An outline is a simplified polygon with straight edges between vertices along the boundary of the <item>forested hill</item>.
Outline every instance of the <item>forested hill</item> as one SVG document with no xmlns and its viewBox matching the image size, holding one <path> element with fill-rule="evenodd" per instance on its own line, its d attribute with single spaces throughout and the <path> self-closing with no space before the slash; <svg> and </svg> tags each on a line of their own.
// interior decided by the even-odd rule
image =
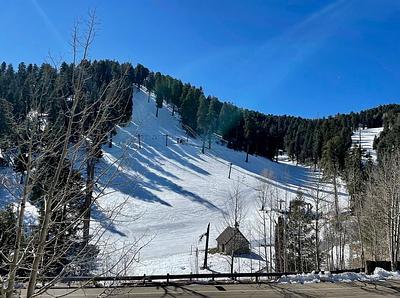
<svg viewBox="0 0 400 298">
<path fill-rule="evenodd" d="M 240 108 L 228 102 L 221 102 L 218 98 L 205 95 L 202 89 L 158 72 L 153 72 L 139 64 L 135 67 L 127 63 L 120 64 L 114 61 L 104 61 L 85 61 L 87 69 L 92 75 L 85 88 L 98 91 L 90 93 L 101 95 L 101 86 L 105 86 L 116 77 L 125 76 L 127 85 L 134 83 L 145 86 L 156 94 L 157 102 L 156 112 L 165 102 L 173 106 L 173 112 L 179 111 L 184 126 L 200 135 L 206 140 L 215 133 L 221 135 L 228 143 L 229 147 L 238 150 L 243 150 L 272 159 L 276 156 L 280 149 L 285 150 L 291 158 L 299 162 L 317 165 L 334 163 L 340 168 L 344 167 L 346 156 L 351 145 L 351 133 L 359 127 L 385 127 L 381 137 L 375 142 L 380 156 L 400 143 L 400 104 L 385 105 L 355 113 L 342 114 L 320 119 L 307 119 L 299 117 L 266 115 L 258 112 Z M 12 115 L 16 119 L 23 119 L 32 109 L 48 114 L 50 121 L 56 122 L 60 114 L 67 109 L 68 103 L 61 100 L 73 96 L 67 82 L 71 82 L 73 68 L 71 64 L 63 63 L 58 70 L 48 64 L 36 65 L 20 63 L 17 70 L 3 62 L 0 67 L 0 134 L 5 135 L 12 131 L 7 123 L 12 123 L 6 118 Z M 127 88 L 126 95 L 119 106 L 114 107 L 119 122 L 123 122 L 131 117 L 129 98 L 132 88 Z M 30 98 L 40 89 L 42 98 L 40 106 L 32 107 Z"/>
<path fill-rule="evenodd" d="M 228 102 L 221 102 L 218 98 L 211 96 L 206 96 L 201 89 L 158 72 L 154 73 L 139 65 L 137 65 L 143 75 L 136 82 L 144 85 L 155 93 L 157 98 L 157 108 L 161 108 L 164 101 L 173 106 L 173 111 L 178 110 L 181 115 L 183 124 L 188 126 L 206 139 L 213 133 L 219 134 L 227 141 L 229 147 L 238 150 L 243 150 L 272 159 L 277 155 L 279 149 L 285 150 L 291 158 L 301 163 L 307 163 L 326 167 L 337 166 L 343 170 L 351 143 L 352 132 L 360 127 L 364 128 L 385 127 L 382 137 L 375 141 L 380 156 L 398 144 L 400 137 L 399 131 L 400 123 L 400 104 L 385 105 L 355 113 L 342 114 L 320 119 L 306 119 L 299 117 L 266 115 L 258 112 L 240 108 Z"/>
</svg>

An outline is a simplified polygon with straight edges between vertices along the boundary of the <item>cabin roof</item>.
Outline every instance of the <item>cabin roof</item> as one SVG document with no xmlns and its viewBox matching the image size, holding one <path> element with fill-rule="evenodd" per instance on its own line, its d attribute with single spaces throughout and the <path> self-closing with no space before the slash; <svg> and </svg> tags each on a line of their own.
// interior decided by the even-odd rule
<svg viewBox="0 0 400 298">
<path fill-rule="evenodd" d="M 216 238 L 217 242 L 221 242 L 225 244 L 229 242 L 234 236 L 235 234 L 235 229 L 237 233 L 242 236 L 242 237 L 245 241 L 249 243 L 249 242 L 246 237 L 242 234 L 238 228 L 234 228 L 229 226 Z"/>
</svg>

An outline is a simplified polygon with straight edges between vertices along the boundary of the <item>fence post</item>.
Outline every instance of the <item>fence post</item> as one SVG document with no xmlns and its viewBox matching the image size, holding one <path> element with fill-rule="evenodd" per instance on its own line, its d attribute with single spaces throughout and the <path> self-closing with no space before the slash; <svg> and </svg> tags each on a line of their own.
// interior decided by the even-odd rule
<svg viewBox="0 0 400 298">
<path fill-rule="evenodd" d="M 146 274 L 144 274 L 143 277 L 143 285 L 145 285 L 146 281 Z"/>
<path fill-rule="evenodd" d="M 168 134 L 166 134 L 166 146 L 168 146 Z"/>
<path fill-rule="evenodd" d="M 141 147 L 141 137 L 139 133 L 138 135 L 138 140 L 139 150 Z"/>
<path fill-rule="evenodd" d="M 167 273 L 167 285 L 169 285 L 169 273 Z"/>
<path fill-rule="evenodd" d="M 232 163 L 230 163 L 229 166 L 229 170 L 228 179 L 232 178 L 231 177 Z"/>
</svg>

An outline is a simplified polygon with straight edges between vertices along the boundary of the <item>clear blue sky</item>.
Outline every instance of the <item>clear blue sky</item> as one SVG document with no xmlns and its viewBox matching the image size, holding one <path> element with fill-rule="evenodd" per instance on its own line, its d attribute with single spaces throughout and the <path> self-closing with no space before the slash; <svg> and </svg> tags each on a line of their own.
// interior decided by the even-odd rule
<svg viewBox="0 0 400 298">
<path fill-rule="evenodd" d="M 359 110 L 380 104 L 400 102 L 400 0 L 341 0 L 337 1 L 295 0 L 241 0 L 172 0 L 108 1 L 0 0 L 0 60 L 15 64 L 21 61 L 29 63 L 42 63 L 48 56 L 49 51 L 55 57 L 70 61 L 70 32 L 75 20 L 85 17 L 89 9 L 96 8 L 100 24 L 97 38 L 91 53 L 92 58 L 106 58 L 143 64 L 153 70 L 168 74 L 203 88 L 205 92 L 244 107 L 274 114 L 288 114 L 314 117 Z"/>
</svg>

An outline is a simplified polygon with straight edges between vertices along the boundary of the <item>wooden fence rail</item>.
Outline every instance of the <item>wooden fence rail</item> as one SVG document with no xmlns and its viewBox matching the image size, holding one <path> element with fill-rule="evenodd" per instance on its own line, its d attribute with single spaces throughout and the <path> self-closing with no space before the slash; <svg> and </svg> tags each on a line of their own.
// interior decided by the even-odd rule
<svg viewBox="0 0 400 298">
<path fill-rule="evenodd" d="M 255 272 L 253 273 L 212 273 L 190 274 L 177 274 L 155 275 L 126 276 L 77 276 L 56 278 L 61 282 L 67 283 L 76 282 L 114 282 L 118 281 L 122 282 L 137 281 L 145 283 L 145 282 L 160 281 L 165 281 L 167 284 L 172 281 L 189 281 L 206 279 L 213 280 L 225 278 L 235 280 L 239 278 L 254 278 L 257 283 L 261 277 L 281 277 L 287 275 L 291 275 L 300 274 L 297 272 L 277 272 L 269 273 Z M 357 273 L 364 272 L 364 268 L 355 268 L 353 269 L 328 271 L 333 274 L 352 272 Z M 56 279 L 55 277 L 42 277 L 40 278 L 43 282 Z M 20 277 L 20 281 L 25 280 L 28 278 Z"/>
</svg>

